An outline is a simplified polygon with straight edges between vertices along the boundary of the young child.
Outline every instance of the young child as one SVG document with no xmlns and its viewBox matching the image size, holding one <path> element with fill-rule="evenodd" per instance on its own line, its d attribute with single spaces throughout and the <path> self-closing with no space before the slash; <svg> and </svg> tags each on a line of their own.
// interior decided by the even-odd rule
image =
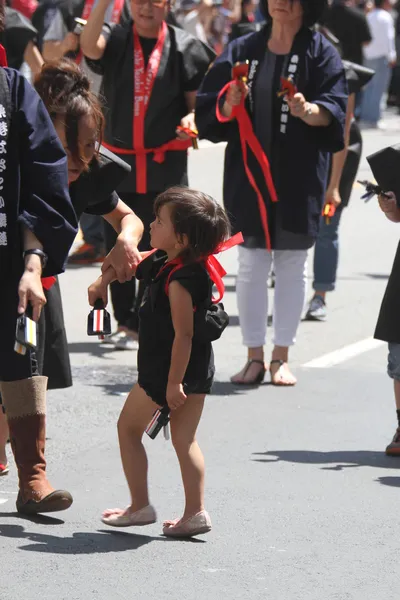
<svg viewBox="0 0 400 600">
<path fill-rule="evenodd" d="M 211 520 L 204 507 L 204 459 L 196 439 L 196 432 L 202 413 L 205 397 L 213 384 L 214 362 L 211 342 L 199 342 L 194 334 L 194 309 L 209 299 L 211 294 L 211 280 L 206 267 L 206 259 L 215 253 L 230 234 L 229 220 L 223 209 L 208 195 L 186 188 L 170 188 L 155 199 L 155 219 L 151 224 L 151 246 L 159 250 L 143 260 L 136 271 L 136 278 L 144 280 L 146 287 L 139 315 L 138 383 L 134 386 L 127 399 L 118 421 L 118 431 L 122 463 L 129 487 L 132 501 L 128 509 L 105 510 L 102 520 L 105 524 L 118 527 L 147 525 L 156 521 L 156 513 L 149 501 L 147 477 L 147 457 L 142 441 L 142 436 L 156 409 L 167 404 L 171 410 L 171 437 L 180 465 L 185 495 L 185 508 L 182 518 L 164 522 L 163 534 L 173 537 L 189 537 L 211 531 Z M 107 285 L 116 275 L 108 270 L 89 288 L 89 301 L 92 306 L 100 296 L 107 302 Z"/>
<path fill-rule="evenodd" d="M 400 456 L 400 323 L 398 314 L 398 305 L 400 289 L 400 244 L 399 244 L 391 273 L 383 300 L 374 337 L 388 342 L 389 355 L 388 358 L 388 374 L 394 381 L 394 391 L 398 425 L 392 441 L 386 448 L 386 454 L 390 456 Z M 392 192 L 388 192 L 388 198 L 383 195 L 379 196 L 379 203 L 380 207 L 388 219 L 396 223 L 400 223 L 400 208 L 397 202 L 396 197 Z"/>
</svg>

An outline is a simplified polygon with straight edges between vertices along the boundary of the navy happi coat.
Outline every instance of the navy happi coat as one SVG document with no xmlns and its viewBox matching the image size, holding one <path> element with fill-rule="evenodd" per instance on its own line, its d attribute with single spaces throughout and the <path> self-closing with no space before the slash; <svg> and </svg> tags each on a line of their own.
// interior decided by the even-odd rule
<svg viewBox="0 0 400 600">
<path fill-rule="evenodd" d="M 279 211 L 279 220 L 284 230 L 316 238 L 327 184 L 331 154 L 344 148 L 344 129 L 347 99 L 347 87 L 343 65 L 339 55 L 332 45 L 319 33 L 303 27 L 297 35 L 281 76 L 292 75 L 299 92 L 303 93 L 307 101 L 319 104 L 331 113 L 333 122 L 327 127 L 311 127 L 301 120 L 290 115 L 285 99 L 277 102 L 274 94 L 274 107 L 271 112 L 272 150 L 269 159 L 279 202 L 276 207 L 272 205 L 262 173 L 253 156 L 249 152 L 249 166 L 263 195 L 270 222 L 273 211 Z M 248 180 L 244 167 L 237 122 L 219 123 L 216 117 L 216 103 L 219 92 L 231 79 L 231 71 L 234 63 L 248 60 L 250 64 L 248 83 L 249 95 L 246 101 L 246 107 L 254 126 L 255 90 L 258 72 L 265 55 L 271 27 L 267 25 L 260 31 L 233 41 L 217 59 L 207 74 L 198 93 L 196 109 L 196 123 L 201 137 L 215 142 L 228 141 L 225 158 L 224 185 L 224 204 L 231 218 L 234 231 L 242 231 L 244 236 L 264 237 L 256 195 Z M 279 92 L 279 76 L 277 88 Z"/>
</svg>

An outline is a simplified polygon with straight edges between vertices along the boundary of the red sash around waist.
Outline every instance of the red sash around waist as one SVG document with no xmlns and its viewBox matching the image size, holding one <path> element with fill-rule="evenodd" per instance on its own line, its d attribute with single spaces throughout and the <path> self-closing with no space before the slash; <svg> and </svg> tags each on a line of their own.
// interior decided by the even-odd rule
<svg viewBox="0 0 400 600">
<path fill-rule="evenodd" d="M 147 193 L 147 165 L 146 156 L 149 154 L 154 154 L 153 160 L 161 165 L 165 160 L 165 153 L 169 151 L 187 151 L 187 149 L 193 145 L 190 139 L 184 140 L 174 139 L 156 148 L 125 149 L 114 146 L 103 141 L 102 144 L 110 151 L 120 155 L 134 155 L 136 159 L 136 193 Z"/>
</svg>

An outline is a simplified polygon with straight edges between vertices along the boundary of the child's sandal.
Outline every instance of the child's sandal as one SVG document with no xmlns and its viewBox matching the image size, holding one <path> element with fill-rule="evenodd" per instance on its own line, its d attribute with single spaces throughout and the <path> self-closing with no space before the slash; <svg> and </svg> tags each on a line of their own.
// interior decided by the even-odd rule
<svg viewBox="0 0 400 600">
<path fill-rule="evenodd" d="M 156 522 L 157 518 L 156 512 L 153 506 L 149 505 L 135 512 L 126 511 L 119 513 L 117 509 L 113 511 L 106 511 L 100 520 L 105 524 L 110 526 L 119 527 L 142 526 L 151 524 Z M 110 515 L 106 514 L 110 512 Z"/>
<path fill-rule="evenodd" d="M 163 533 L 166 537 L 189 538 L 198 535 L 208 533 L 212 528 L 211 520 L 209 515 L 206 511 L 202 511 L 182 522 L 180 519 L 164 522 Z"/>
</svg>

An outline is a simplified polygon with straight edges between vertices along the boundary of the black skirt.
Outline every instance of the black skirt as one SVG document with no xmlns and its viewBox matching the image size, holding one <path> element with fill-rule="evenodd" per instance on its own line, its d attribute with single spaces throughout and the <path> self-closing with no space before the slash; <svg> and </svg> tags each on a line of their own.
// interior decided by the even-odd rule
<svg viewBox="0 0 400 600">
<path fill-rule="evenodd" d="M 392 269 L 381 306 L 374 336 L 377 339 L 392 343 L 400 343 L 400 326 L 399 309 L 400 287 L 400 243 L 397 250 Z"/>
<path fill-rule="evenodd" d="M 48 389 L 60 389 L 67 388 L 72 386 L 72 378 L 67 339 L 64 322 L 61 295 L 58 278 L 56 282 L 49 290 L 45 290 L 47 302 L 42 312 L 39 324 L 38 349 L 37 353 L 39 365 L 39 370 L 43 376 L 48 377 Z"/>
</svg>

